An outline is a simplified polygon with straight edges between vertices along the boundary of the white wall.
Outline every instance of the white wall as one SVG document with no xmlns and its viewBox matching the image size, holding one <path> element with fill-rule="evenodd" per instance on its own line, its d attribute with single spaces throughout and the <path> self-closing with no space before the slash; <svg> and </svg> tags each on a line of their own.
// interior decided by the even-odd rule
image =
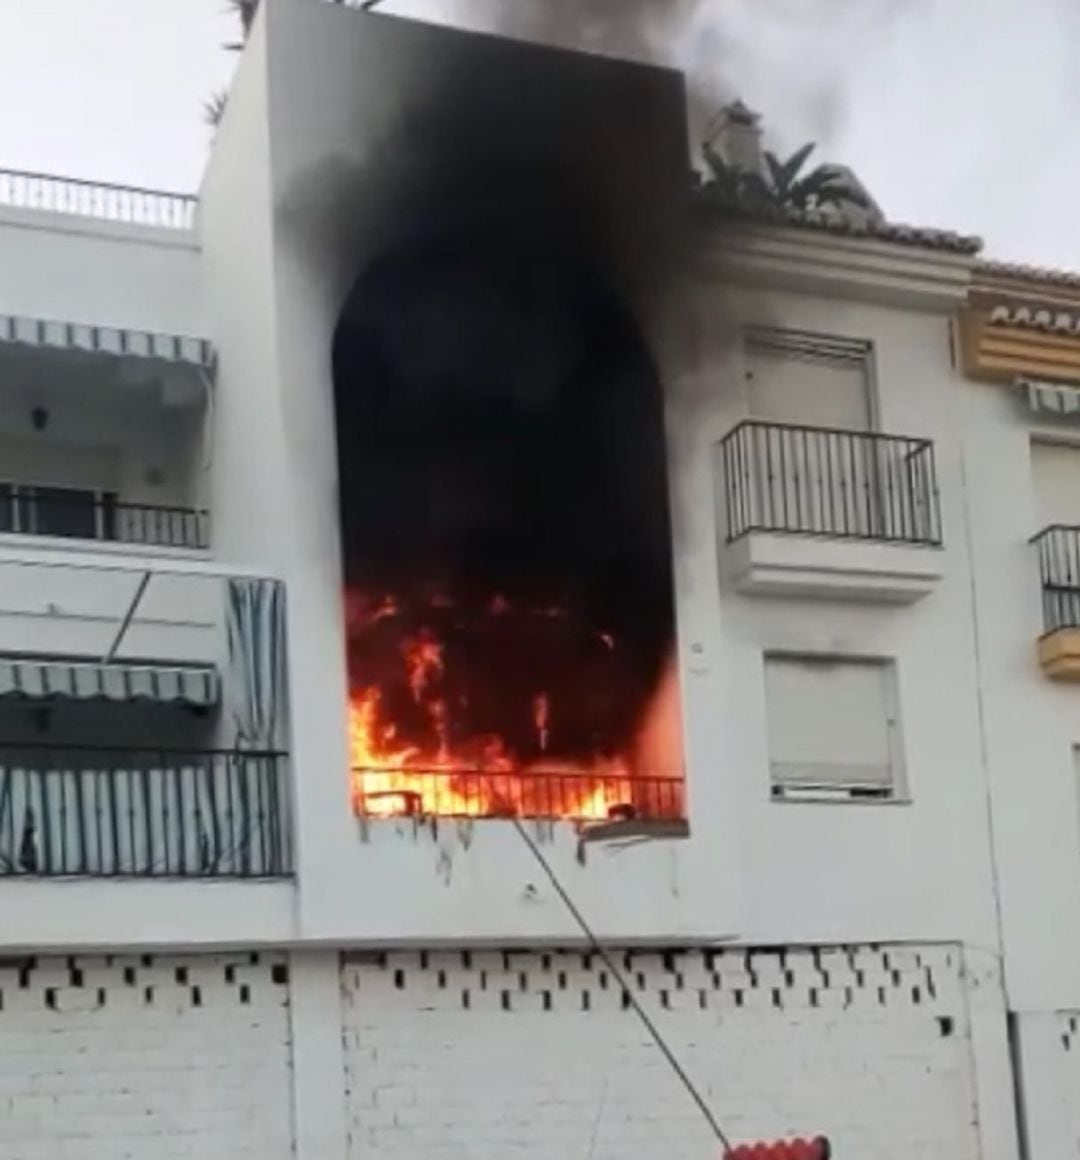
<svg viewBox="0 0 1080 1160">
<path fill-rule="evenodd" d="M 674 330 L 662 343 L 673 459 L 681 677 L 689 747 L 690 840 L 590 848 L 582 866 L 572 828 L 555 826 L 544 848 L 598 927 L 608 937 L 684 941 L 741 935 L 751 939 L 959 938 L 991 946 L 995 939 L 959 438 L 966 419 L 948 359 L 947 303 L 909 296 L 906 305 L 874 305 L 862 299 L 893 295 L 914 259 L 882 289 L 863 295 L 829 267 L 831 298 L 802 270 L 805 294 L 738 287 L 741 275 L 711 267 L 687 273 Z M 512 827 L 498 822 L 418 828 L 402 821 L 358 826 L 348 802 L 340 561 L 329 349 L 335 314 L 364 249 L 350 250 L 372 205 L 363 170 L 405 109 L 402 92 L 427 93 L 433 58 L 444 68 L 451 42 L 463 61 L 482 64 L 494 44 L 302 0 L 278 0 L 262 14 L 244 57 L 203 189 L 201 276 L 192 275 L 190 242 L 167 242 L 150 291 L 140 281 L 158 242 L 90 239 L 120 253 L 95 319 L 152 326 L 122 295 L 131 294 L 178 330 L 200 278 L 221 360 L 215 415 L 214 509 L 223 557 L 285 575 L 288 585 L 301 931 L 304 937 L 353 941 L 568 939 L 577 934 Z M 748 411 L 736 338 L 743 323 L 802 328 L 872 342 L 877 375 L 875 405 L 881 430 L 935 438 L 945 526 L 945 578 L 933 595 L 905 608 L 751 599 L 722 590 L 717 563 L 716 442 Z M 896 657 L 910 804 L 784 805 L 770 801 L 761 655 L 770 648 Z M 94 609 L 96 587 L 50 600 L 49 583 L 9 591 L 7 617 L 26 625 L 22 648 L 50 624 L 27 613 L 71 602 L 75 613 L 62 627 L 68 649 L 93 651 L 110 621 Z M 74 289 L 57 256 L 84 235 L 56 235 L 56 256 L 44 259 L 55 314 Z M 29 292 L 9 309 L 37 310 Z M 92 635 L 75 641 L 76 627 L 93 621 Z"/>
<path fill-rule="evenodd" d="M 383 965 L 344 965 L 343 992 L 351 1160 L 412 1157 L 437 1152 L 450 1160 L 589 1155 L 599 1160 L 648 1160 L 659 1155 L 688 1160 L 716 1154 L 719 1147 L 702 1117 L 597 957 L 558 953 L 473 953 L 463 961 L 461 954 L 391 955 Z M 615 955 L 633 981 L 634 991 L 734 1142 L 826 1134 L 837 1156 L 865 1155 L 888 1160 L 920 1155 L 972 1160 L 981 1155 L 961 958 L 957 948 L 916 946 L 757 955 L 735 950 L 715 954 Z"/>
<path fill-rule="evenodd" d="M 642 1160 L 661 1154 L 695 1159 L 717 1148 L 702 1118 L 598 960 L 567 952 L 400 954 L 344 962 L 335 948 L 293 954 L 240 948 L 205 955 L 157 953 L 8 958 L 0 965 L 0 1153 L 15 1160 L 57 1160 L 62 1156 L 157 1160 L 357 1160 L 361 1157 L 546 1157 L 563 1154 Z M 806 950 L 615 954 L 644 1004 L 734 1142 L 827 1132 L 839 1155 L 993 1157 L 1010 1155 L 978 1132 L 993 1111 L 978 1089 L 972 1058 L 972 986 L 963 953 L 951 945 Z"/>
<path fill-rule="evenodd" d="M 201 408 L 164 408 L 156 396 L 118 383 L 80 382 L 81 392 L 51 385 L 27 386 L 22 382 L 6 380 L 0 369 L 0 392 L 6 403 L 0 414 L 0 481 L 116 492 L 122 503 L 183 508 L 196 508 L 203 491 L 202 437 L 203 417 Z M 29 412 L 40 405 L 49 410 L 48 428 L 41 433 L 34 429 Z"/>
<path fill-rule="evenodd" d="M 77 947 L 115 954 L 119 948 L 162 948 L 275 947 L 289 944 L 295 936 L 293 885 L 286 881 L 177 881 L 66 879 L 39 880 L 0 878 L 0 905 L 3 915 L 3 953 L 66 953 Z"/>
<path fill-rule="evenodd" d="M 197 958 L 121 956 L 7 961 L 0 969 L 0 1041 L 0 1098 L 6 1111 L 0 1119 L 0 1153 L 12 1160 L 57 1160 L 62 1156 L 93 1156 L 99 1160 L 172 1160 L 197 1156 L 207 1160 L 285 1160 L 293 1156 L 290 1105 L 291 1071 L 287 971 L 284 956 L 239 954 Z"/>
<path fill-rule="evenodd" d="M 1015 1016 L 1016 1061 L 1019 1081 L 1024 1095 L 1023 1125 L 1028 1157 L 1064 1157 L 1076 1155 L 1080 1147 L 1080 1012 L 1073 1010 L 1025 1012 Z"/>
<path fill-rule="evenodd" d="M 1080 786 L 1072 748 L 1080 742 L 1080 690 L 1069 684 L 1055 684 L 1043 675 L 1036 658 L 1036 641 L 1043 631 L 1037 551 L 1027 542 L 1041 527 L 1042 519 L 1031 470 L 1029 444 L 1033 432 L 1069 438 L 1068 426 L 1040 427 L 1009 389 L 969 381 L 956 389 L 971 518 L 973 562 L 977 579 L 980 664 L 1006 956 L 1006 972 L 1011 1006 L 1023 1012 L 1080 1008 L 1080 978 L 1074 966 L 1080 956 Z"/>
<path fill-rule="evenodd" d="M 948 318 L 963 269 L 904 251 L 859 250 L 845 242 L 845 259 L 873 289 L 843 280 L 833 256 L 818 248 L 827 299 L 807 262 L 793 279 L 805 293 L 719 286 L 739 271 L 710 265 L 688 273 L 673 327 L 660 337 L 673 459 L 681 678 L 689 753 L 690 839 L 592 850 L 582 867 L 571 827 L 556 826 L 545 851 L 603 934 L 620 939 L 709 939 L 737 934 L 753 939 L 958 938 L 993 946 L 996 934 L 989 854 L 954 371 L 950 368 Z M 420 100 L 431 83 L 430 52 L 447 68 L 449 43 L 428 28 L 299 0 L 268 5 L 247 53 L 205 187 L 204 242 L 221 363 L 215 507 L 223 550 L 250 565 L 272 564 L 288 582 L 301 931 L 310 938 L 383 941 L 571 938 L 576 932 L 512 827 L 497 822 L 418 828 L 398 821 L 357 825 L 348 804 L 340 558 L 329 354 L 337 309 L 363 256 L 363 224 L 374 205 L 365 169 L 404 110 L 413 72 L 425 78 L 410 91 Z M 882 431 L 935 438 L 945 526 L 944 578 L 934 593 L 909 607 L 763 600 L 722 591 L 717 568 L 716 443 L 748 410 L 735 336 L 743 323 L 799 328 L 872 342 L 876 367 L 875 416 Z M 896 657 L 910 804 L 784 805 L 769 800 L 762 654 L 769 649 Z M 454 37 L 454 52 L 484 54 L 492 46 Z"/>
<path fill-rule="evenodd" d="M 703 263 L 697 279 L 674 297 L 676 319 L 664 339 L 672 454 L 678 466 L 674 490 L 681 626 L 697 671 L 709 673 L 717 757 L 713 775 L 724 785 L 717 798 L 739 819 L 744 923 L 739 933 L 752 940 L 870 938 L 964 938 L 988 946 L 996 939 L 978 710 L 970 570 L 967 551 L 955 376 L 950 367 L 948 305 L 903 308 L 721 284 L 722 266 Z M 724 532 L 717 508 L 723 495 L 715 444 L 749 411 L 740 335 L 744 324 L 794 328 L 872 343 L 876 424 L 882 432 L 935 439 L 945 538 L 943 579 L 933 593 L 909 607 L 748 597 L 724 590 L 717 571 Z M 909 803 L 804 803 L 771 801 L 762 656 L 768 650 L 895 658 Z M 703 707 L 700 718 L 690 718 L 691 733 L 711 727 Z"/>
<path fill-rule="evenodd" d="M 244 318 L 266 283 L 244 290 L 223 286 L 230 313 L 218 337 L 222 352 L 217 505 L 221 542 L 246 562 L 269 558 L 286 573 L 288 589 L 301 924 L 306 938 L 355 940 L 573 938 L 576 928 L 541 878 L 527 848 L 507 823 L 439 827 L 437 839 L 407 823 L 373 823 L 364 834 L 351 813 L 348 796 L 342 608 L 330 355 L 336 313 L 365 253 L 354 219 L 372 210 L 371 187 L 356 178 L 402 112 L 404 92 L 426 93 L 433 68 L 484 67 L 492 43 L 453 36 L 457 58 L 431 29 L 326 6 L 288 0 L 267 7 L 275 217 L 273 255 L 252 252 L 250 275 L 272 273 L 277 295 L 271 318 Z M 720 780 L 704 774 L 691 783 L 692 808 L 703 821 L 689 842 L 654 842 L 590 852 L 585 868 L 577 860 L 578 843 L 571 826 L 560 825 L 546 849 L 605 935 L 623 938 L 715 938 L 735 931 L 733 868 Z M 262 243 L 250 233 L 263 210 L 256 172 L 266 153 L 240 155 L 256 138 L 230 145 L 228 117 L 208 182 L 204 221 L 208 264 L 219 262 L 222 279 L 240 277 L 236 248 Z M 245 57 L 235 116 L 255 118 L 252 72 L 263 50 L 261 30 Z M 270 345 L 272 333 L 280 363 L 276 368 L 255 365 L 247 352 Z M 707 739 L 697 757 L 703 770 L 719 763 Z M 250 183 L 240 192 L 222 176 L 231 166 Z M 255 483 L 267 469 L 256 457 L 272 462 L 274 477 L 259 489 Z M 706 700 L 700 708 L 709 719 L 716 715 Z M 242 223 L 229 216 L 243 205 Z"/>
<path fill-rule="evenodd" d="M 42 212 L 0 209 L 0 313 L 203 337 L 206 323 L 198 246 L 194 233 L 117 224 Z"/>
</svg>

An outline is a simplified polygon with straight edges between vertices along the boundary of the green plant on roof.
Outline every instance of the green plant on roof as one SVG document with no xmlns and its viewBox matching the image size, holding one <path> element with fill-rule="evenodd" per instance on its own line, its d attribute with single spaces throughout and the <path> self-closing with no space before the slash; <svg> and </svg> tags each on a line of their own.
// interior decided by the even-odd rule
<svg viewBox="0 0 1080 1160">
<path fill-rule="evenodd" d="M 229 9 L 235 14 L 240 23 L 241 40 L 228 43 L 223 47 L 230 51 L 242 51 L 251 28 L 258 8 L 258 0 L 228 0 Z M 204 118 L 210 126 L 215 127 L 220 123 L 227 105 L 227 92 L 218 90 L 204 104 Z"/>
<path fill-rule="evenodd" d="M 852 206 L 867 210 L 872 204 L 866 194 L 853 183 L 847 170 L 826 162 L 804 173 L 804 168 L 815 147 L 814 143 L 805 144 L 783 162 L 771 151 L 764 151 L 766 174 L 743 170 L 728 163 L 711 141 L 703 142 L 703 154 L 709 173 L 701 187 L 709 197 L 722 205 L 750 209 L 784 207 L 802 211 L 811 211 L 831 207 L 840 209 Z"/>
</svg>

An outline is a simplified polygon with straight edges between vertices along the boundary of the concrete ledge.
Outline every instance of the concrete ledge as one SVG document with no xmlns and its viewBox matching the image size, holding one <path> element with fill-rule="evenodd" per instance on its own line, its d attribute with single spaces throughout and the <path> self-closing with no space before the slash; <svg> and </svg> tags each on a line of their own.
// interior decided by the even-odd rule
<svg viewBox="0 0 1080 1160">
<path fill-rule="evenodd" d="M 786 533 L 751 532 L 724 546 L 722 557 L 722 572 L 729 587 L 746 594 L 780 597 L 811 597 L 840 600 L 861 600 L 888 603 L 912 603 L 932 592 L 943 576 L 942 548 L 880 541 L 835 539 Z"/>
<path fill-rule="evenodd" d="M 283 946 L 295 940 L 295 884 L 290 880 L 205 881 L 173 880 L 25 879 L 0 881 L 0 949 L 1 953 L 133 948 L 143 950 L 179 945 L 208 950 L 234 947 Z"/>
<path fill-rule="evenodd" d="M 1037 645 L 1039 662 L 1045 674 L 1053 680 L 1080 681 L 1080 628 L 1072 627 L 1064 627 L 1049 633 L 1040 638 Z"/>
</svg>

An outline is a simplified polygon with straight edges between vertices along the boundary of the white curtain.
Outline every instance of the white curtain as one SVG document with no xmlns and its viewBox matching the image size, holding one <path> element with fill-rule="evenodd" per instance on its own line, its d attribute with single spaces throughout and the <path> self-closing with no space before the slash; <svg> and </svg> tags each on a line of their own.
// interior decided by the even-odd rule
<svg viewBox="0 0 1080 1160">
<path fill-rule="evenodd" d="M 284 588 L 280 581 L 237 577 L 228 581 L 227 606 L 228 668 L 227 695 L 234 726 L 237 747 L 249 749 L 270 750 L 278 747 L 282 740 L 281 718 L 285 702 L 285 621 Z"/>
</svg>

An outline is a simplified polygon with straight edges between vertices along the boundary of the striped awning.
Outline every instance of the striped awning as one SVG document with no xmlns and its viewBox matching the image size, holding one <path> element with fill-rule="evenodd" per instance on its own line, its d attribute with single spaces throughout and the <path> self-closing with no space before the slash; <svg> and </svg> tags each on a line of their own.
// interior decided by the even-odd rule
<svg viewBox="0 0 1080 1160">
<path fill-rule="evenodd" d="M 1080 388 L 1058 383 L 1023 378 L 1017 380 L 1017 385 L 1024 393 L 1029 409 L 1033 412 L 1080 422 Z"/>
<path fill-rule="evenodd" d="M 208 371 L 214 366 L 214 352 L 212 344 L 208 340 L 191 337 L 0 314 L 0 343 L 93 353 L 185 365 Z"/>
<path fill-rule="evenodd" d="M 0 698 L 63 699 L 125 701 L 144 701 L 202 707 L 216 704 L 219 698 L 219 677 L 213 667 L 168 667 L 115 663 L 103 664 L 8 657 L 0 659 Z"/>
</svg>

